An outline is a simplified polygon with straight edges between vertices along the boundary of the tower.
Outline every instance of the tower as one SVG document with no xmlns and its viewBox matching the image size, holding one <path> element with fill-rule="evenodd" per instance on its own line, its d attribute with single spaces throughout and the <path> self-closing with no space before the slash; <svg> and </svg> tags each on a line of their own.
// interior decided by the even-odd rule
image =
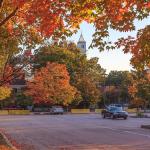
<svg viewBox="0 0 150 150">
<path fill-rule="evenodd" d="M 82 54 L 86 54 L 86 42 L 83 37 L 82 32 L 79 39 L 79 40 L 77 44 L 77 46 L 81 51 Z"/>
</svg>

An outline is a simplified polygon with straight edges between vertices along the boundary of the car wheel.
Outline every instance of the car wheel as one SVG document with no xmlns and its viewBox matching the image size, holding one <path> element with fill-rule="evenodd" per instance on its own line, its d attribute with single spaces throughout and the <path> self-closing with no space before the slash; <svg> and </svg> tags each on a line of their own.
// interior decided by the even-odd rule
<svg viewBox="0 0 150 150">
<path fill-rule="evenodd" d="M 126 118 L 128 117 L 124 117 L 124 120 L 128 119 Z"/>
<path fill-rule="evenodd" d="M 111 115 L 111 119 L 115 119 L 117 118 L 113 115 Z"/>
</svg>

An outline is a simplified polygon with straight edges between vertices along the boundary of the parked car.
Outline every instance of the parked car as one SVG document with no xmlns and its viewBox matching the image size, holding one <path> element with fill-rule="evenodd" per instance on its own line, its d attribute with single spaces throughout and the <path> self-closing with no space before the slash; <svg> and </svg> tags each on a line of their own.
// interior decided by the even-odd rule
<svg viewBox="0 0 150 150">
<path fill-rule="evenodd" d="M 128 117 L 128 113 L 125 111 L 123 111 L 122 107 L 110 106 L 106 108 L 107 109 L 102 110 L 102 117 L 105 118 L 109 117 L 110 118 L 114 119 L 118 118 L 122 118 L 127 119 Z"/>
<path fill-rule="evenodd" d="M 64 112 L 64 111 L 63 107 L 59 106 L 52 106 L 51 110 L 50 108 L 50 113 L 53 114 L 63 114 Z"/>
</svg>

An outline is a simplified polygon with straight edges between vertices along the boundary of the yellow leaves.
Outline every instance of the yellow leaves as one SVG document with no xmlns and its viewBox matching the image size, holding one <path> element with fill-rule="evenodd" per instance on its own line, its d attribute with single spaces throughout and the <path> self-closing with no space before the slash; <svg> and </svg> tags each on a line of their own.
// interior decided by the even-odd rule
<svg viewBox="0 0 150 150">
<path fill-rule="evenodd" d="M 11 94 L 11 88 L 10 88 L 6 86 L 1 86 L 0 89 L 0 100 L 2 100 L 8 98 Z"/>
</svg>

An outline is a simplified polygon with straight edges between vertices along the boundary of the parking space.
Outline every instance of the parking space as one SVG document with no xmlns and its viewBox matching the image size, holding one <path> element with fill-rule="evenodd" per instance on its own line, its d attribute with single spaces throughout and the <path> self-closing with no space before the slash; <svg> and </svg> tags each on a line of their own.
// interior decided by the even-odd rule
<svg viewBox="0 0 150 150">
<path fill-rule="evenodd" d="M 101 115 L 97 114 L 85 114 L 79 115 L 40 115 L 18 116 L 0 116 L 0 128 L 6 131 L 7 135 L 8 134 L 20 144 L 24 145 L 24 149 L 47 150 L 60 149 L 65 148 L 70 150 L 79 149 L 102 150 L 100 149 L 110 150 L 110 147 L 115 150 L 123 149 L 136 150 L 150 150 L 150 130 L 142 129 L 140 128 L 141 124 L 150 124 L 150 119 L 146 119 L 128 118 L 127 120 L 117 119 L 119 120 L 106 119 L 102 119 Z"/>
</svg>

